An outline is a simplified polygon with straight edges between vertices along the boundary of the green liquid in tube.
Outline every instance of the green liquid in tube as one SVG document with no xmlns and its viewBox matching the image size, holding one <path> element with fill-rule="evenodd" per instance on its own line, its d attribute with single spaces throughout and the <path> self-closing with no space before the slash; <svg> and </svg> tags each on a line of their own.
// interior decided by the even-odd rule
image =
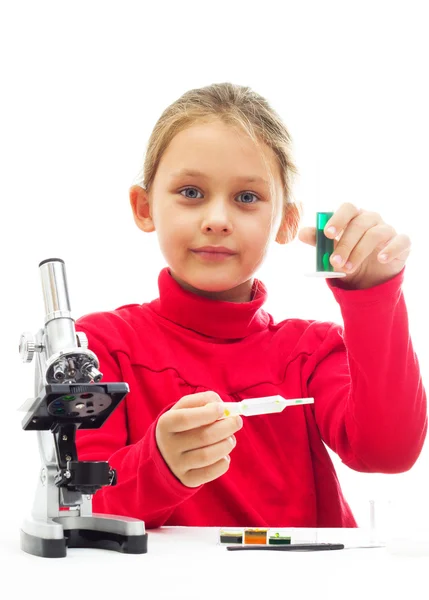
<svg viewBox="0 0 429 600">
<path fill-rule="evenodd" d="M 329 219 L 333 216 L 334 212 L 318 212 L 316 220 L 316 270 L 319 272 L 332 272 L 334 269 L 329 260 L 334 248 L 334 240 L 326 237 L 324 233 L 324 229 Z"/>
</svg>

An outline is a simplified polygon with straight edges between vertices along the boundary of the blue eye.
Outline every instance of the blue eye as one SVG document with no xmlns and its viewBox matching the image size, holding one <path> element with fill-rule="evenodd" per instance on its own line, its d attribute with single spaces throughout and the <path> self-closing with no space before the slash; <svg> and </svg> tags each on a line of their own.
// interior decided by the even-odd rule
<svg viewBox="0 0 429 600">
<path fill-rule="evenodd" d="M 249 196 L 253 196 L 258 202 L 259 200 L 259 198 L 254 194 L 250 192 L 243 192 L 243 193 L 239 195 L 241 195 L 249 197 Z M 253 204 L 256 202 L 252 202 L 248 200 L 244 200 L 243 203 L 248 204 Z"/>
<path fill-rule="evenodd" d="M 180 194 L 182 194 L 182 192 L 185 192 L 190 190 L 194 192 L 201 193 L 195 188 L 189 187 L 180 191 Z M 186 198 L 191 199 L 199 199 L 194 196 L 185 196 Z"/>
<path fill-rule="evenodd" d="M 257 200 L 255 201 L 259 201 L 259 199 L 254 193 L 248 192 L 244 192 L 238 195 L 241 196 L 247 197 L 247 199 L 244 199 L 242 203 L 245 204 L 253 204 L 257 202 L 252 202 L 251 198 L 252 196 Z M 183 192 L 193 191 L 191 192 L 198 194 L 202 194 L 196 188 L 190 187 L 188 187 L 178 192 L 183 195 Z M 186 198 L 191 199 L 201 199 L 194 195 L 190 196 L 186 195 L 185 196 Z"/>
</svg>

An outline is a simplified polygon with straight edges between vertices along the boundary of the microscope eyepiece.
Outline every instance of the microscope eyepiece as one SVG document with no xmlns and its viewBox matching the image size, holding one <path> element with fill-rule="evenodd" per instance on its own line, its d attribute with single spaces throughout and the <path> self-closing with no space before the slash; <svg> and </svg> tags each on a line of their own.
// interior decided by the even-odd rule
<svg viewBox="0 0 429 600">
<path fill-rule="evenodd" d="M 40 267 L 44 264 L 50 262 L 60 262 L 64 264 L 64 261 L 62 259 L 58 258 L 49 258 L 51 259 L 46 259 L 42 261 L 39 263 L 39 267 Z"/>
</svg>

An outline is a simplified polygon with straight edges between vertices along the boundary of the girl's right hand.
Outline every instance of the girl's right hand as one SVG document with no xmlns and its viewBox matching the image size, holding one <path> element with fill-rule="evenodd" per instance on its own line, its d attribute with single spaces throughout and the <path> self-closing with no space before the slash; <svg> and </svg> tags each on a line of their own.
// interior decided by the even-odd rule
<svg viewBox="0 0 429 600">
<path fill-rule="evenodd" d="M 184 396 L 169 410 L 161 415 L 156 425 L 156 440 L 158 448 L 166 463 L 175 476 L 185 485 L 189 487 L 196 487 L 213 480 L 224 474 L 228 470 L 230 462 L 230 453 L 237 443 L 233 434 L 241 428 L 243 424 L 242 418 L 238 416 L 223 418 L 223 403 L 219 395 L 211 391 Z"/>
</svg>

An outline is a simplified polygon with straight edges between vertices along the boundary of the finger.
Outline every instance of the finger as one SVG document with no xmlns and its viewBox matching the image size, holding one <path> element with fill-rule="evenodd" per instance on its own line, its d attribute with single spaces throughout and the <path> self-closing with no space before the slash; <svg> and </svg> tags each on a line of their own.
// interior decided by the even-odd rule
<svg viewBox="0 0 429 600">
<path fill-rule="evenodd" d="M 203 406 L 211 402 L 222 402 L 221 397 L 215 392 L 211 391 L 207 391 L 194 394 L 187 395 L 182 397 L 172 408 L 173 411 L 179 408 L 187 408 L 198 407 Z"/>
<path fill-rule="evenodd" d="M 362 241 L 363 237 L 367 235 L 368 231 L 382 223 L 381 217 L 377 213 L 367 212 L 363 212 L 349 223 L 341 236 L 340 240 L 335 244 L 335 248 L 329 260 L 333 266 L 339 268 L 347 264 L 346 270 L 356 267 L 356 254 L 353 261 L 352 253 L 356 251 L 356 247 Z M 365 244 L 360 246 L 359 251 L 363 258 L 359 255 L 358 264 L 372 252 L 376 244 L 373 245 L 366 254 L 368 243 L 370 245 L 375 236 L 379 243 L 381 240 L 376 237 L 381 234 L 377 229 L 376 233 L 372 232 L 370 236 L 366 238 Z M 385 227 L 389 227 L 384 224 Z"/>
<path fill-rule="evenodd" d="M 200 428 L 216 422 L 224 413 L 223 402 L 211 402 L 203 406 L 199 406 L 192 408 L 173 408 L 162 416 L 166 422 L 164 424 L 169 432 L 174 433 L 184 432 Z"/>
<path fill-rule="evenodd" d="M 229 417 L 226 419 L 222 419 L 212 424 L 178 434 L 176 435 L 175 443 L 179 451 L 185 451 L 192 450 L 209 446 L 229 437 L 241 429 L 243 425 L 243 419 L 239 416 L 234 417 Z"/>
<path fill-rule="evenodd" d="M 316 228 L 314 227 L 303 227 L 298 233 L 298 239 L 303 242 L 310 245 L 315 246 L 316 246 Z"/>
<path fill-rule="evenodd" d="M 396 231 L 389 225 L 384 223 L 381 225 L 377 225 L 368 230 L 362 237 L 358 244 L 357 244 L 348 258 L 343 268 L 349 273 L 361 265 L 366 258 L 376 250 L 378 251 L 396 236 Z"/>
<path fill-rule="evenodd" d="M 375 250 L 383 246 L 396 235 L 395 230 L 390 226 L 386 224 L 375 226 L 366 231 L 351 253 L 347 258 L 346 262 L 343 269 L 350 273 L 361 265 L 364 260 Z"/>
<path fill-rule="evenodd" d="M 216 479 L 228 471 L 230 464 L 230 457 L 226 456 L 215 463 L 209 466 L 198 469 L 194 469 L 187 472 L 184 475 L 181 479 L 182 483 L 189 487 L 196 487 Z"/>
<path fill-rule="evenodd" d="M 339 233 L 345 229 L 352 220 L 364 212 L 362 209 L 360 209 L 351 203 L 343 203 L 340 207 L 332 216 L 325 225 L 324 232 L 327 237 L 333 239 L 337 237 Z"/>
<path fill-rule="evenodd" d="M 377 258 L 381 262 L 386 264 L 390 262 L 395 259 L 406 260 L 411 250 L 411 241 L 409 237 L 404 234 L 398 234 L 381 250 Z"/>
<path fill-rule="evenodd" d="M 202 448 L 186 451 L 182 456 L 182 467 L 185 472 L 194 469 L 206 467 L 216 463 L 221 459 L 229 455 L 236 445 L 236 440 L 235 436 L 229 436 L 229 437 L 215 444 Z"/>
</svg>

